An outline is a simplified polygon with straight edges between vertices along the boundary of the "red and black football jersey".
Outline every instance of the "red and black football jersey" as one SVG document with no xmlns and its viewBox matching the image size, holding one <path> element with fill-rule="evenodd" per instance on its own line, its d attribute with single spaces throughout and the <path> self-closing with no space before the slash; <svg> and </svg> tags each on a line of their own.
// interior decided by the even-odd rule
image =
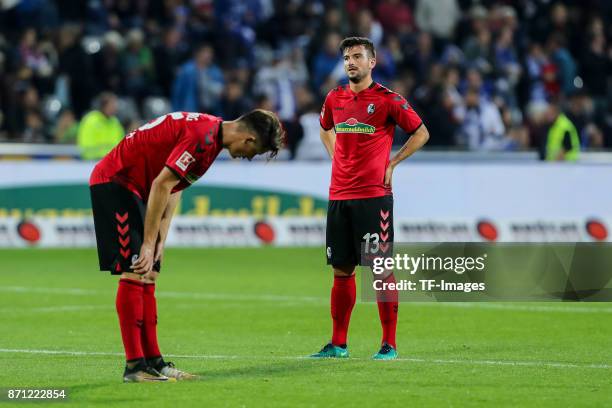
<svg viewBox="0 0 612 408">
<path fill-rule="evenodd" d="M 320 123 L 324 130 L 335 129 L 336 141 L 332 167 L 331 183 L 329 192 L 331 200 L 344 200 L 377 197 L 392 194 L 390 186 L 384 186 L 384 177 L 389 162 L 395 126 L 398 125 L 409 134 L 414 133 L 422 124 L 422 120 L 402 96 L 373 81 L 369 87 L 358 93 L 353 92 L 349 85 L 339 86 L 329 92 L 322 108 Z"/>
<path fill-rule="evenodd" d="M 148 198 L 153 180 L 158 176 L 164 166 L 168 168 L 181 179 L 172 192 L 183 190 L 198 179 L 207 171 L 222 149 L 221 134 L 221 118 L 202 113 L 174 112 L 156 119 L 127 134 L 123 140 L 97 164 L 90 178 L 90 185 L 112 182 L 122 185 L 146 201 Z"/>
</svg>

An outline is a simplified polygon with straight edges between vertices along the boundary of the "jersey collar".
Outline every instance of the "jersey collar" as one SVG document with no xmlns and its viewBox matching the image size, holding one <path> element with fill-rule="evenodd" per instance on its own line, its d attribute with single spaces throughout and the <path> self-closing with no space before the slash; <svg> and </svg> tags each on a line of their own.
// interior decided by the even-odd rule
<svg viewBox="0 0 612 408">
<path fill-rule="evenodd" d="M 365 92 L 373 89 L 377 84 L 375 81 L 371 81 L 373 82 L 366 88 L 359 92 L 355 92 L 350 88 L 350 84 L 347 85 L 348 89 L 351 94 L 356 96 Z"/>
</svg>

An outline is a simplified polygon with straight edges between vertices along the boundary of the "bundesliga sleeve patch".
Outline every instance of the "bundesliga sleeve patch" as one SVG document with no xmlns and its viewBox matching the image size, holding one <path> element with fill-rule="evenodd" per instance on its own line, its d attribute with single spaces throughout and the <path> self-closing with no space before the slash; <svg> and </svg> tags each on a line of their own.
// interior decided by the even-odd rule
<svg viewBox="0 0 612 408">
<path fill-rule="evenodd" d="M 188 168 L 191 163 L 195 162 L 195 160 L 193 156 L 187 151 L 185 151 L 175 163 L 177 167 L 184 171 Z"/>
</svg>

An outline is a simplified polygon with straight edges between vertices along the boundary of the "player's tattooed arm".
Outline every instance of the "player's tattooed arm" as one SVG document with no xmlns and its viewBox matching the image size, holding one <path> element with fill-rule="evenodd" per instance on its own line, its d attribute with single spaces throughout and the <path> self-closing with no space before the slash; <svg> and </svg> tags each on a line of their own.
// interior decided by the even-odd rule
<svg viewBox="0 0 612 408">
<path fill-rule="evenodd" d="M 391 185 L 393 170 L 400 162 L 409 157 L 415 152 L 419 150 L 429 139 L 429 133 L 425 125 L 423 123 L 414 133 L 394 156 L 390 161 L 385 176 L 384 185 Z"/>
<path fill-rule="evenodd" d="M 336 139 L 336 135 L 333 128 L 326 131 L 322 128 L 320 128 L 320 137 L 331 159 L 333 159 L 334 152 Z"/>
<path fill-rule="evenodd" d="M 137 260 L 131 267 L 135 273 L 143 274 L 151 271 L 154 263 L 155 248 L 159 232 L 162 217 L 169 203 L 172 189 L 179 183 L 180 179 L 165 166 L 153 182 L 147 204 L 147 209 L 145 219 L 143 243 Z"/>
</svg>

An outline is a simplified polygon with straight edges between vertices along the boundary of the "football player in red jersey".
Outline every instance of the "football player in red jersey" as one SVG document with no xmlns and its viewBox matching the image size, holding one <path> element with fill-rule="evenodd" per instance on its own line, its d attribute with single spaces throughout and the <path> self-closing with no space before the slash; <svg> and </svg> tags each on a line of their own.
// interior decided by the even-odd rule
<svg viewBox="0 0 612 408">
<path fill-rule="evenodd" d="M 351 314 L 356 298 L 355 277 L 354 272 L 356 265 L 362 264 L 361 251 L 362 243 L 377 248 L 387 248 L 393 241 L 393 200 L 391 187 L 393 171 L 398 164 L 418 150 L 428 141 L 429 134 L 421 119 L 404 98 L 372 80 L 372 70 L 376 64 L 376 56 L 373 43 L 367 38 L 351 37 L 343 40 L 340 46 L 344 61 L 344 68 L 350 83 L 329 91 L 322 108 L 320 137 L 332 159 L 332 171 L 327 219 L 326 240 L 327 263 L 333 266 L 334 281 L 331 293 L 331 312 L 333 323 L 333 331 L 331 341 L 311 357 L 324 357 L 341 358 L 348 357 L 347 334 Z M 372 358 L 384 360 L 397 358 L 396 333 L 398 306 L 398 293 L 394 290 L 377 291 L 377 301 L 383 334 L 381 348 Z M 412 136 L 391 160 L 390 154 L 396 124 Z M 383 280 L 388 283 L 394 282 L 393 274 L 389 273 Z"/>
<path fill-rule="evenodd" d="M 251 160 L 255 155 L 268 153 L 270 158 L 276 155 L 283 141 L 283 129 L 276 115 L 268 111 L 258 109 L 250 112 L 233 121 L 224 121 L 220 118 L 202 113 L 175 112 L 159 117 L 130 133 L 96 165 L 89 179 L 100 269 L 121 277 L 116 298 L 116 305 L 127 362 L 123 378 L 126 382 L 161 381 L 191 379 L 196 377 L 178 369 L 172 363 L 164 361 L 157 342 L 157 308 L 154 293 L 170 222 L 182 191 L 205 173 L 223 148 L 227 149 L 232 157 Z"/>
</svg>

